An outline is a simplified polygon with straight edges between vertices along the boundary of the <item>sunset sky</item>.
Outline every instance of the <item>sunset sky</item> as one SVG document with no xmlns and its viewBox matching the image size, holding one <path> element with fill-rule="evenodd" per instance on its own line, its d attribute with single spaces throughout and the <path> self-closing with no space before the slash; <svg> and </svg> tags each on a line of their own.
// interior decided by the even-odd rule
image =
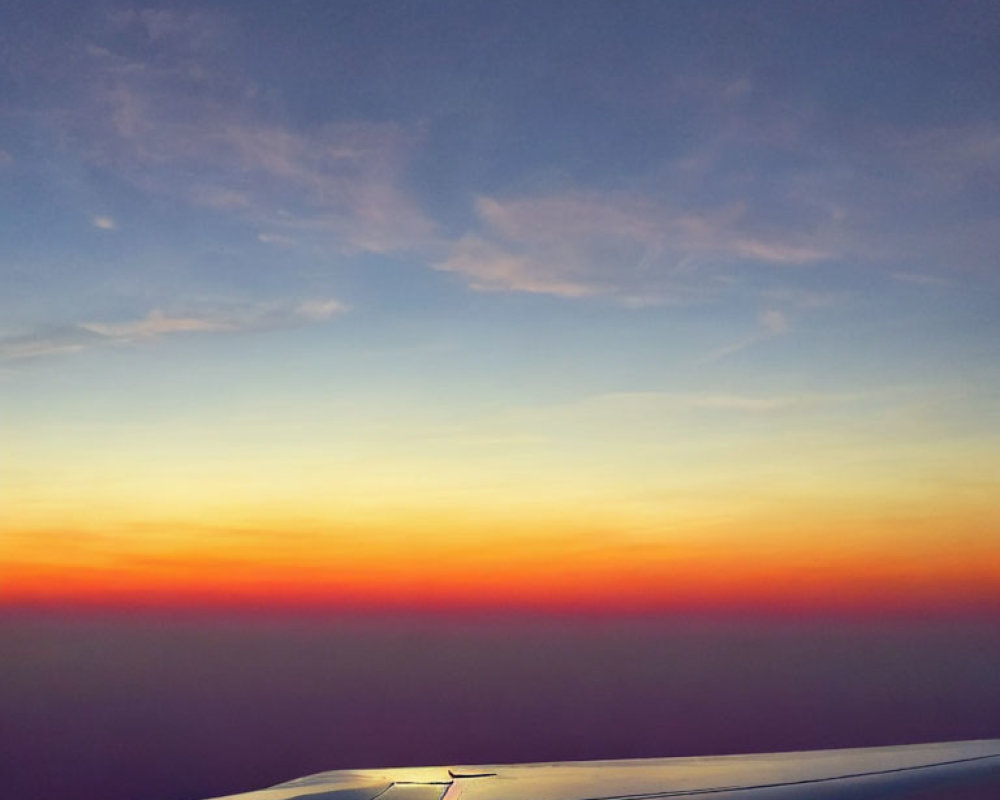
<svg viewBox="0 0 1000 800">
<path fill-rule="evenodd" d="M 404 2 L 77 3 L 7 3 L 0 23 L 0 606 L 209 607 L 359 609 L 540 609 L 596 612 L 725 611 L 981 614 L 1000 607 L 1000 6 L 992 2 Z"/>
</svg>

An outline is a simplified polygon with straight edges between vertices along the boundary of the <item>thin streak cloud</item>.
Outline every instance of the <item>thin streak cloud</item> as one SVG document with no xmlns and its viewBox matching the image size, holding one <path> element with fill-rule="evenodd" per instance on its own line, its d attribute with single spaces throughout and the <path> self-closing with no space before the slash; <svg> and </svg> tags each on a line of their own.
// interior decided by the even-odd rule
<svg viewBox="0 0 1000 800">
<path fill-rule="evenodd" d="M 0 338 L 0 359 L 11 360 L 75 353 L 96 347 L 114 344 L 133 344 L 176 335 L 236 333 L 283 329 L 325 322 L 350 310 L 347 305 L 333 298 L 305 300 L 292 306 L 266 305 L 222 310 L 198 314 L 170 314 L 156 308 L 139 319 L 109 322 L 88 321 L 54 330 L 42 329 L 32 333 L 13 335 Z"/>
<path fill-rule="evenodd" d="M 159 310 L 154 310 L 141 320 L 118 323 L 104 323 L 94 322 L 81 324 L 80 328 L 110 339 L 129 341 L 137 339 L 150 338 L 177 333 L 208 332 L 221 332 L 235 330 L 233 322 L 220 318 L 185 316 L 169 316 Z"/>
<path fill-rule="evenodd" d="M 677 210 L 648 196 L 632 193 L 579 193 L 507 199 L 480 196 L 475 204 L 482 228 L 459 239 L 436 268 L 463 276 L 472 290 L 531 292 L 572 298 L 599 295 L 614 296 L 626 305 L 637 306 L 690 301 L 715 294 L 725 283 L 728 271 L 743 261 L 775 266 L 810 264 L 829 259 L 833 253 L 799 233 L 769 234 L 755 231 L 741 202 L 696 213 Z"/>
<path fill-rule="evenodd" d="M 228 35 L 221 17 L 165 11 L 155 13 L 119 14 L 114 17 L 118 47 L 90 46 L 85 67 L 92 87 L 86 103 L 63 116 L 89 163 L 146 191 L 182 200 L 207 210 L 231 215 L 269 231 L 263 241 L 280 244 L 300 231 L 314 232 L 336 251 L 385 253 L 425 246 L 434 239 L 434 226 L 405 188 L 403 177 L 408 153 L 419 137 L 393 122 L 340 121 L 295 130 L 280 121 L 256 89 L 216 52 L 216 46 Z M 152 44 L 142 51 L 119 45 L 144 39 Z"/>
<path fill-rule="evenodd" d="M 949 287 L 954 285 L 953 281 L 940 276 L 921 273 L 905 272 L 894 272 L 891 277 L 895 280 L 899 282 L 925 287 Z"/>
<path fill-rule="evenodd" d="M 758 330 L 728 345 L 713 351 L 706 357 L 705 361 L 715 361 L 727 358 L 735 354 L 779 336 L 786 334 L 791 328 L 791 324 L 787 316 L 783 311 L 775 309 L 767 309 L 758 314 Z"/>
</svg>

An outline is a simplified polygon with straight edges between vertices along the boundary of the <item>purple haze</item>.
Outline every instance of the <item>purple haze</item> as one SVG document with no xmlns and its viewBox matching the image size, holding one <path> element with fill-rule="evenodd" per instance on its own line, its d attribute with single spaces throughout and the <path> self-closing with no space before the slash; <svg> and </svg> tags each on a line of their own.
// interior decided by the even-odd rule
<svg viewBox="0 0 1000 800">
<path fill-rule="evenodd" d="M 20 800 L 190 800 L 251 789 L 312 772 L 347 767 L 665 756 L 874 745 L 953 739 L 990 738 L 1000 735 L 1000 626 L 984 624 L 820 624 L 554 620 L 532 621 L 351 620 L 347 621 L 103 617 L 73 619 L 10 614 L 0 620 L 0 774 L 4 797 Z M 963 800 L 996 796 L 996 786 L 947 793 Z"/>
</svg>

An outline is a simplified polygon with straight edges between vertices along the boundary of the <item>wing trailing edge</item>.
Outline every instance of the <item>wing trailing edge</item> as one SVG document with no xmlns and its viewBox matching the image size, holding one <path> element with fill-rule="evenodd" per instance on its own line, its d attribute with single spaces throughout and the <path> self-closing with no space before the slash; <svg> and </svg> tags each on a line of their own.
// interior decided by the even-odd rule
<svg viewBox="0 0 1000 800">
<path fill-rule="evenodd" d="M 917 791 L 1000 775 L 1000 739 L 885 747 L 762 754 L 576 762 L 379 769 L 326 772 L 287 782 L 270 788 L 214 800 L 732 800 L 884 800 Z"/>
</svg>

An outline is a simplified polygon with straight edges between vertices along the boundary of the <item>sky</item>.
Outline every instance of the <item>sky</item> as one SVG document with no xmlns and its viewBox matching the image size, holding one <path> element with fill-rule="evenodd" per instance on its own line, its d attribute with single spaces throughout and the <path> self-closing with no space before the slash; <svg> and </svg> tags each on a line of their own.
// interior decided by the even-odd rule
<svg viewBox="0 0 1000 800">
<path fill-rule="evenodd" d="M 992 2 L 363 3 L 359 2 L 77 3 L 9 2 L 0 14 L 0 495 L 0 605 L 9 608 L 155 608 L 724 613 L 983 616 L 1000 608 L 1000 214 L 1000 12 Z"/>
<path fill-rule="evenodd" d="M 197 800 L 334 768 L 685 755 L 874 745 L 998 736 L 1000 627 L 1000 6 L 987 0 L 570 2 L 235 0 L 154 3 L 12 0 L 0 8 L 0 783 L 18 800 Z M 948 800 L 995 798 L 997 786 L 947 793 Z"/>
</svg>

